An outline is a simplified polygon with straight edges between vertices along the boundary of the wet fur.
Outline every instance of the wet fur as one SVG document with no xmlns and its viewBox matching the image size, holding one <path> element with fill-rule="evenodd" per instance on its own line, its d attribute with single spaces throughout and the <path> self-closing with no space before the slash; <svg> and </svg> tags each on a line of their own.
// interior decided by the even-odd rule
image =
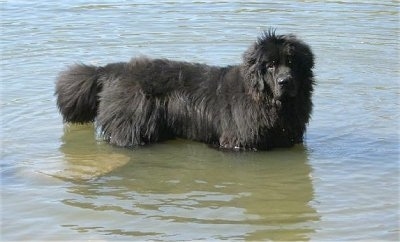
<svg viewBox="0 0 400 242">
<path fill-rule="evenodd" d="M 243 54 L 243 64 L 224 67 L 162 59 L 151 59 L 146 57 L 134 58 L 129 62 L 113 63 L 102 67 L 80 64 L 74 65 L 60 73 L 56 85 L 57 104 L 65 122 L 82 123 L 96 121 L 102 132 L 103 137 L 110 143 L 118 146 L 131 147 L 178 137 L 200 141 L 229 149 L 255 149 L 264 150 L 276 147 L 288 147 L 301 142 L 312 110 L 311 98 L 313 87 L 313 56 L 309 47 L 293 35 L 276 35 L 273 30 L 265 33 Z M 283 75 L 290 77 L 290 85 L 278 86 L 277 79 L 281 80 Z"/>
</svg>

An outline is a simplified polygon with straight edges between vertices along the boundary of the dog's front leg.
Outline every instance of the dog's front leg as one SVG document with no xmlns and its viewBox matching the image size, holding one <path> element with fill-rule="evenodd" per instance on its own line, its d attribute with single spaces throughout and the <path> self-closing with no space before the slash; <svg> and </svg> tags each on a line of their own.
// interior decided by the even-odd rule
<svg viewBox="0 0 400 242">
<path fill-rule="evenodd" d="M 224 149 L 237 150 L 243 149 L 243 147 L 241 145 L 239 140 L 236 135 L 228 133 L 229 132 L 225 132 L 220 136 L 219 140 L 219 144 L 220 148 Z"/>
</svg>

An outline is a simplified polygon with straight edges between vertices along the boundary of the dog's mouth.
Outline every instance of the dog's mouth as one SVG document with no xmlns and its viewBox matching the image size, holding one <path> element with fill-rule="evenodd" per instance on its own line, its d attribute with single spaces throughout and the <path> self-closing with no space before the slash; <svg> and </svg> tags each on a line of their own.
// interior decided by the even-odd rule
<svg viewBox="0 0 400 242">
<path fill-rule="evenodd" d="M 293 98 L 296 96 L 297 92 L 295 87 L 293 86 L 281 87 L 277 86 L 275 89 L 274 95 L 274 99 L 281 101 L 284 101 L 288 99 Z"/>
</svg>

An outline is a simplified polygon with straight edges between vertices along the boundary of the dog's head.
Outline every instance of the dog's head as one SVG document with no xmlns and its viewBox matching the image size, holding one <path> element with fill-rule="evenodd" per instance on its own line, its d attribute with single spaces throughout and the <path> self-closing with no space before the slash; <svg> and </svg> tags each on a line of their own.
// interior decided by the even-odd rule
<svg viewBox="0 0 400 242">
<path fill-rule="evenodd" d="M 258 39 L 244 54 L 243 59 L 244 59 L 243 70 L 250 93 L 257 99 L 264 97 L 269 97 L 275 100 L 283 101 L 298 96 L 299 92 L 312 92 L 312 69 L 314 65 L 313 55 L 308 45 L 298 39 L 293 35 L 276 35 L 274 30 L 270 30 L 262 34 Z M 309 90 L 301 90 L 305 88 Z"/>
</svg>

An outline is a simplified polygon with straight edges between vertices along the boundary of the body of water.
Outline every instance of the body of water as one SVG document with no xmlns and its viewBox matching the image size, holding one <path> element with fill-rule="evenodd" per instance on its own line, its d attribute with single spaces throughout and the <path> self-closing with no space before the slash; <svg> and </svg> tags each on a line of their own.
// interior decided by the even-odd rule
<svg viewBox="0 0 400 242">
<path fill-rule="evenodd" d="M 1 240 L 167 240 L 310 240 L 314 241 L 399 240 L 399 167 L 400 91 L 399 3 L 395 1 L 256 1 L 79 1 L 1 1 L 1 96 L 0 100 L 1 124 Z M 279 34 L 294 33 L 310 45 L 316 55 L 314 109 L 304 144 L 290 149 L 279 149 L 268 152 L 223 152 L 199 143 L 179 139 L 131 150 L 113 147 L 97 139 L 94 125 L 64 125 L 55 103 L 54 84 L 58 72 L 75 62 L 103 65 L 110 62 L 127 61 L 133 56 L 144 55 L 219 65 L 240 64 L 242 54 L 263 30 L 274 26 Z"/>
</svg>

